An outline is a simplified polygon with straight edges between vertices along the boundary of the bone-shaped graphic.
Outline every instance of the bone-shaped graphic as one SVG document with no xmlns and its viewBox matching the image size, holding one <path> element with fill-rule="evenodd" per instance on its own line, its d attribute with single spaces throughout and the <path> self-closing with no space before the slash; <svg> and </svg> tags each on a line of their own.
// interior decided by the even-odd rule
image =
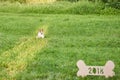
<svg viewBox="0 0 120 80">
<path fill-rule="evenodd" d="M 83 60 L 79 60 L 77 63 L 77 65 L 79 69 L 78 73 L 77 71 L 77 76 L 81 76 L 84 77 L 88 75 L 92 75 L 105 76 L 106 78 L 111 77 L 113 77 L 115 74 L 113 70 L 115 66 L 113 62 L 109 60 L 110 61 L 106 61 L 108 62 L 104 65 L 106 66 L 86 66 L 86 65 Z"/>
</svg>

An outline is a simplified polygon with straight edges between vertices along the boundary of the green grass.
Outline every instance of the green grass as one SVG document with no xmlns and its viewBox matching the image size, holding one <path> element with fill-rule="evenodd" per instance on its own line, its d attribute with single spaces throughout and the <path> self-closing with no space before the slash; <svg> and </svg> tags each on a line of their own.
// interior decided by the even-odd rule
<svg viewBox="0 0 120 80">
<path fill-rule="evenodd" d="M 46 4 L 22 4 L 15 2 L 17 3 L 1 2 L 0 5 L 0 12 L 15 13 L 30 13 L 45 14 L 79 14 L 83 15 L 88 14 L 97 14 L 101 15 L 99 14 L 106 15 L 104 14 L 108 15 L 113 14 L 117 15 L 120 14 L 120 10 L 119 9 L 111 8 L 104 5 L 106 4 L 100 3 L 94 3 L 86 1 L 81 1 L 74 3 L 73 3 L 66 1 L 61 1 L 59 2 L 60 1 L 52 3 Z"/>
<path fill-rule="evenodd" d="M 26 14 L 0 13 L 0 80 L 94 80 L 119 80 L 120 78 L 120 58 L 119 60 L 120 52 L 120 21 L 119 16 L 111 15 L 107 16 L 87 15 L 71 15 L 65 14 L 67 15 L 49 14 Z M 105 65 L 106 61 L 110 60 L 114 61 L 115 65 L 115 69 L 114 70 L 116 74 L 115 76 L 111 78 L 105 79 L 105 77 L 92 76 L 88 76 L 84 78 L 80 77 L 77 77 L 76 72 L 77 74 L 78 69 L 76 65 L 76 64 L 78 60 L 84 60 L 87 65 L 97 65 L 101 66 Z M 35 38 L 37 34 L 38 29 L 42 27 L 43 28 L 44 28 L 46 36 L 45 39 L 37 39 Z"/>
</svg>

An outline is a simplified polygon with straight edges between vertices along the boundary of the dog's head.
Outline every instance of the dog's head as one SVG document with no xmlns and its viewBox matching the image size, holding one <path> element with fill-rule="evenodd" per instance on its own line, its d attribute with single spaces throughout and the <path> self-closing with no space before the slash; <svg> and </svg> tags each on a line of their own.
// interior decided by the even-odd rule
<svg viewBox="0 0 120 80">
<path fill-rule="evenodd" d="M 39 32 L 43 33 L 43 29 L 39 29 Z"/>
</svg>

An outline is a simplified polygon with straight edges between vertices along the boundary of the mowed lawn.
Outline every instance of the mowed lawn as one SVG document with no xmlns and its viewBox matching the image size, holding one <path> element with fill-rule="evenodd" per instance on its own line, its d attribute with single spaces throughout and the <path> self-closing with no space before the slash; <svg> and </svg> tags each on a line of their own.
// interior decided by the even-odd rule
<svg viewBox="0 0 120 80">
<path fill-rule="evenodd" d="M 120 16 L 110 15 L 78 15 L 56 14 L 20 14 L 4 13 L 0 13 L 0 80 L 119 80 L 120 78 L 120 23 Z M 112 60 L 115 64 L 115 76 L 111 78 L 107 78 L 107 79 L 103 76 L 88 76 L 84 78 L 76 76 L 78 69 L 76 65 L 76 64 L 78 60 L 84 60 L 84 62 L 88 65 L 95 66 L 95 65 L 99 66 L 103 66 L 108 60 Z M 43 39 L 36 39 L 37 31 L 41 28 L 43 28 L 45 32 L 45 38 Z"/>
</svg>

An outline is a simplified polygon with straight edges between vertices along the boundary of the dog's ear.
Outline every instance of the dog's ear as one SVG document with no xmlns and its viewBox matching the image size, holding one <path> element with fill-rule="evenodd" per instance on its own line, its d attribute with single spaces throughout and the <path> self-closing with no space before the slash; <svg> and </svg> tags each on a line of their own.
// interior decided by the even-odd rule
<svg viewBox="0 0 120 80">
<path fill-rule="evenodd" d="M 43 32 L 43 29 L 40 30 Z"/>
<path fill-rule="evenodd" d="M 41 30 L 40 28 L 38 32 L 41 32 Z"/>
</svg>

